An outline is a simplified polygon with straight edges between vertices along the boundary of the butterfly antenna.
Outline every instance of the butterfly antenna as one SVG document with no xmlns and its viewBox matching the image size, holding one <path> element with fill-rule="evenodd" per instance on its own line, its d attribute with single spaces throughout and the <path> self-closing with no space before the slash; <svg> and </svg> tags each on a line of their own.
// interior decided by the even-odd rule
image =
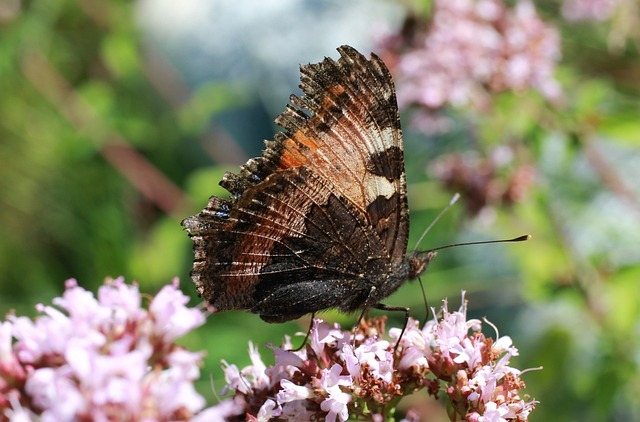
<svg viewBox="0 0 640 422">
<path fill-rule="evenodd" d="M 428 250 L 432 252 L 453 247 L 461 246 L 474 245 L 484 244 L 501 243 L 518 242 L 530 240 L 531 236 L 527 234 L 515 238 L 509 239 L 490 240 L 480 241 L 466 242 L 451 244 Z"/>
<path fill-rule="evenodd" d="M 455 193 L 451 199 L 448 205 L 443 209 L 440 212 L 427 228 L 425 230 L 420 237 L 417 242 L 413 250 L 416 251 L 419 245 L 426 235 L 431 229 L 448 210 L 459 200 L 460 196 L 458 193 Z"/>
</svg>

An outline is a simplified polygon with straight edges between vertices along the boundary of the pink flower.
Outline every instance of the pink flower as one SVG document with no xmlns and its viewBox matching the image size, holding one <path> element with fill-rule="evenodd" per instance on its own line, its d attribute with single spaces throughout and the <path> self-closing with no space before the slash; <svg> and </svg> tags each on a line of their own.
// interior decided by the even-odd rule
<svg viewBox="0 0 640 422">
<path fill-rule="evenodd" d="M 285 379 L 280 382 L 282 388 L 276 395 L 277 402 L 281 404 L 288 403 L 295 400 L 304 400 L 311 397 L 315 394 L 312 389 L 306 386 L 297 385 L 290 381 Z"/>
<path fill-rule="evenodd" d="M 18 359 L 12 347 L 12 331 L 13 327 L 11 322 L 0 322 L 0 409 L 4 406 L 9 406 L 9 395 L 15 392 L 14 387 L 23 383 L 27 375 L 26 370 Z"/>
<path fill-rule="evenodd" d="M 232 417 L 240 415 L 243 413 L 243 405 L 236 400 L 232 399 L 225 399 L 215 406 L 210 407 L 200 412 L 191 418 L 189 422 L 226 422 Z"/>
<path fill-rule="evenodd" d="M 126 285 L 123 279 L 106 281 L 99 291 L 98 299 L 71 280 L 67 281 L 63 296 L 52 300 L 57 307 L 39 305 L 35 308 L 41 313 L 34 320 L 10 315 L 0 328 L 0 379 L 11 380 L 12 386 L 0 384 L 0 395 L 9 395 L 13 400 L 0 401 L 0 410 L 3 414 L 32 415 L 43 420 L 67 421 L 90 418 L 94 420 L 139 420 L 151 415 L 160 420 L 185 420 L 203 409 L 206 401 L 194 390 L 193 383 L 200 375 L 199 367 L 204 354 L 189 352 L 173 343 L 175 339 L 203 323 L 204 318 L 200 310 L 186 308 L 187 298 L 177 288 L 177 281 L 163 289 L 151 303 L 151 311 L 142 308 L 137 285 Z M 24 409 L 25 403 L 29 403 L 30 408 Z"/>
<path fill-rule="evenodd" d="M 149 307 L 149 311 L 154 314 L 155 322 L 156 334 L 164 338 L 165 341 L 171 342 L 204 323 L 204 316 L 202 312 L 197 309 L 191 309 L 184 306 L 190 299 L 177 289 L 177 279 L 174 279 L 173 284 L 164 287 L 154 298 Z"/>
<path fill-rule="evenodd" d="M 27 380 L 25 387 L 25 391 L 31 398 L 36 409 L 43 409 L 41 415 L 43 419 L 58 420 L 62 421 L 73 420 L 76 415 L 87 413 L 91 407 L 78 387 L 63 369 L 42 368 L 34 371 Z"/>
<path fill-rule="evenodd" d="M 312 420 L 316 417 L 317 413 L 314 408 L 314 404 L 308 400 L 296 400 L 284 404 L 282 407 L 282 411 L 280 417 L 285 420 L 297 421 L 303 421 Z M 310 408 L 314 410 L 310 410 Z"/>
<path fill-rule="evenodd" d="M 454 362 L 459 363 L 464 363 L 471 367 L 475 367 L 477 363 L 482 361 L 483 343 L 475 343 L 469 338 L 465 338 L 459 343 L 451 348 L 451 352 L 458 355 L 453 359 Z"/>
<path fill-rule="evenodd" d="M 338 347 L 346 342 L 350 341 L 351 335 L 341 330 L 337 324 L 332 327 L 327 324 L 315 324 L 314 329 L 311 333 L 311 347 L 317 355 L 321 354 L 326 344 L 327 345 L 334 345 Z"/>
<path fill-rule="evenodd" d="M 410 319 L 395 355 L 395 344 L 381 338 L 384 332 L 384 317 L 362 321 L 354 336 L 349 332 L 315 319 L 306 350 L 288 351 L 270 346 L 277 359 L 273 367 L 265 367 L 254 346 L 250 343 L 250 353 L 253 364 L 240 370 L 233 365 L 223 364 L 228 385 L 225 390 L 235 390 L 235 398 L 244 404 L 244 411 L 252 422 L 269 417 L 298 420 L 322 419 L 343 421 L 352 416 L 360 416 L 365 408 L 369 419 L 382 420 L 401 396 L 411 394 L 418 388 L 426 387 L 430 395 L 443 395 L 448 398 L 453 409 L 452 420 L 512 420 L 525 421 L 537 403 L 533 400 L 526 402 L 519 397 L 524 384 L 519 378 L 522 372 L 509 366 L 509 359 L 518 354 L 509 337 L 499 337 L 495 342 L 482 334 L 480 320 L 466 318 L 467 306 L 462 292 L 463 303 L 457 311 L 450 312 L 445 302 L 437 316 L 420 328 L 418 322 Z M 399 339 L 401 328 L 391 328 L 391 338 Z M 290 345 L 288 338 L 284 344 Z"/>
<path fill-rule="evenodd" d="M 320 388 L 328 393 L 328 397 L 320 404 L 320 408 L 327 413 L 326 420 L 330 422 L 334 422 L 338 418 L 342 421 L 346 421 L 349 415 L 347 405 L 352 399 L 351 395 L 342 391 L 339 386 L 348 386 L 353 383 L 350 375 L 345 376 L 341 375 L 342 371 L 342 367 L 338 364 L 334 364 L 329 370 L 325 369 L 322 372 L 322 376 L 320 379 Z"/>
<path fill-rule="evenodd" d="M 468 419 L 479 422 L 507 422 L 507 419 L 505 417 L 509 412 L 508 407 L 504 404 L 499 406 L 495 403 L 491 402 L 486 405 L 483 415 L 476 414 Z"/>
<path fill-rule="evenodd" d="M 521 0 L 511 9 L 501 0 L 434 0 L 433 11 L 427 30 L 410 39 L 400 41 L 397 37 L 389 37 L 385 43 L 388 49 L 384 54 L 396 74 L 399 107 L 417 106 L 428 112 L 418 114 L 434 123 L 430 112 L 445 106 L 468 107 L 483 110 L 491 105 L 492 95 L 506 91 L 536 90 L 549 101 L 558 101 L 562 94 L 560 86 L 554 76 L 556 64 L 560 57 L 560 42 L 558 32 L 539 18 L 531 1 Z"/>
<path fill-rule="evenodd" d="M 123 277 L 119 277 L 115 279 L 107 279 L 104 285 L 98 288 L 98 303 L 105 307 L 115 309 L 122 310 L 121 316 L 140 316 L 146 312 L 141 307 L 141 296 L 136 283 L 126 284 Z M 73 287 L 77 287 L 77 283 L 75 279 L 71 279 L 65 283 L 65 287 L 69 289 Z M 177 288 L 177 280 L 172 280 L 172 284 L 173 288 Z"/>
<path fill-rule="evenodd" d="M 564 18 L 570 21 L 604 21 L 610 19 L 614 14 L 621 1 L 619 0 L 564 0 L 562 7 L 562 14 Z"/>
<path fill-rule="evenodd" d="M 260 409 L 256 418 L 256 422 L 267 422 L 280 415 L 281 413 L 281 409 L 276 402 L 271 399 L 267 399 L 267 400 Z"/>
<path fill-rule="evenodd" d="M 223 390 L 222 389 L 222 394 L 226 394 L 229 389 L 234 390 L 241 393 L 247 394 L 251 392 L 251 387 L 242 377 L 238 368 L 235 364 L 229 364 L 223 360 L 222 362 L 223 370 L 225 377 L 225 381 L 227 384 Z"/>
<path fill-rule="evenodd" d="M 269 347 L 272 349 L 275 356 L 275 362 L 276 366 L 283 367 L 301 367 L 303 363 L 306 358 L 306 352 L 304 349 L 297 352 L 292 352 L 290 343 L 284 345 L 285 348 Z"/>
<path fill-rule="evenodd" d="M 388 383 L 392 382 L 394 360 L 393 354 L 390 350 L 389 342 L 384 340 L 376 341 L 371 337 L 354 350 L 350 345 L 343 346 L 343 356 L 349 373 L 356 378 L 361 376 L 361 365 L 366 365 L 374 377 Z"/>
<path fill-rule="evenodd" d="M 403 346 L 403 352 L 397 365 L 399 369 L 408 369 L 412 367 L 421 367 L 428 366 L 427 357 L 430 356 L 432 348 L 435 344 L 435 339 L 430 328 L 435 325 L 435 321 L 428 321 L 425 325 L 424 329 L 419 329 L 419 322 L 410 318 L 404 333 L 401 339 L 398 339 L 402 331 L 400 328 L 390 328 L 389 333 L 391 338 L 401 342 Z"/>
</svg>

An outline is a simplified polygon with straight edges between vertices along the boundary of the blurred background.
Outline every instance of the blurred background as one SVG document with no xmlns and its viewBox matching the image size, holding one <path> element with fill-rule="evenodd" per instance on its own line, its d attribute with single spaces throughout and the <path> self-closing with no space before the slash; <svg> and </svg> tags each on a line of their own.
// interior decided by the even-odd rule
<svg viewBox="0 0 640 422">
<path fill-rule="evenodd" d="M 420 246 L 423 250 L 456 242 L 533 235 L 527 243 L 454 248 L 441 252 L 424 278 L 430 307 L 449 297 L 450 309 L 459 307 L 461 289 L 466 290 L 472 317 L 488 317 L 521 351 L 513 365 L 519 368 L 545 367 L 526 374 L 527 392 L 541 402 L 531 420 L 596 421 L 640 420 L 640 100 L 640 4 L 635 0 L 541 0 L 536 2 L 491 0 L 365 0 L 203 1 L 0 0 L 0 311 L 34 315 L 34 305 L 62 294 L 65 279 L 73 277 L 84 287 L 95 291 L 105 277 L 122 275 L 152 295 L 176 275 L 195 305 L 200 301 L 188 275 L 192 259 L 191 242 L 178 223 L 205 206 L 209 195 L 226 195 L 217 184 L 226 170 L 234 171 L 249 158 L 260 154 L 263 139 L 272 139 L 277 128 L 271 123 L 298 88 L 298 65 L 338 56 L 334 48 L 348 43 L 367 55 L 373 50 L 386 61 L 396 80 L 403 124 L 411 222 L 410 248 L 457 191 L 463 199 L 438 222 Z M 215 404 L 209 378 L 218 390 L 223 384 L 220 359 L 243 366 L 249 363 L 247 342 L 279 344 L 283 336 L 306 330 L 308 320 L 269 325 L 247 312 L 230 312 L 211 316 L 207 324 L 182 342 L 190 348 L 208 350 L 199 391 Z M 415 318 L 425 319 L 418 284 L 408 283 L 386 303 L 410 307 Z M 424 420 L 447 420 L 445 412 L 420 396 L 402 403 L 422 408 Z M 330 312 L 321 317 L 351 327 L 357 317 Z M 400 326 L 402 316 L 390 315 L 389 325 Z"/>
</svg>

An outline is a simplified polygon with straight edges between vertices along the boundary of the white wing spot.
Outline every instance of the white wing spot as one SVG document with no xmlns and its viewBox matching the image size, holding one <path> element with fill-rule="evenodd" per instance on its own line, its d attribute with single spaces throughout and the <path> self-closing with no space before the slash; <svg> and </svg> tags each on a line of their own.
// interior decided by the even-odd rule
<svg viewBox="0 0 640 422">
<path fill-rule="evenodd" d="M 371 203 L 379 196 L 383 196 L 387 199 L 389 199 L 396 193 L 396 189 L 395 185 L 384 176 L 373 175 L 369 174 L 365 182 L 366 190 L 367 203 Z"/>
</svg>

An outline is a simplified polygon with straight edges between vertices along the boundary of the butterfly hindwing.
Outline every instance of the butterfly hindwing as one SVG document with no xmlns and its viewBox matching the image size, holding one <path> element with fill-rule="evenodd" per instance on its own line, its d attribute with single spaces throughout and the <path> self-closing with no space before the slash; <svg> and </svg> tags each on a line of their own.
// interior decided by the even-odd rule
<svg viewBox="0 0 640 422">
<path fill-rule="evenodd" d="M 305 168 L 299 167 L 272 174 L 258 187 L 251 188 L 231 207 L 214 196 L 205 211 L 184 221 L 195 243 L 196 258 L 192 275 L 202 295 L 217 309 L 248 309 L 274 320 L 292 319 L 330 306 L 319 306 L 335 297 L 329 293 L 315 304 L 307 304 L 304 312 L 296 311 L 313 299 L 303 295 L 304 283 L 320 281 L 340 280 L 344 283 L 359 282 L 362 293 L 347 301 L 347 296 L 336 297 L 331 306 L 347 309 L 354 300 L 366 298 L 367 287 L 361 278 L 365 274 L 384 274 L 389 271 L 389 260 L 379 240 L 369 228 L 362 216 L 349 202 L 335 195 L 331 186 L 325 185 Z"/>
</svg>

